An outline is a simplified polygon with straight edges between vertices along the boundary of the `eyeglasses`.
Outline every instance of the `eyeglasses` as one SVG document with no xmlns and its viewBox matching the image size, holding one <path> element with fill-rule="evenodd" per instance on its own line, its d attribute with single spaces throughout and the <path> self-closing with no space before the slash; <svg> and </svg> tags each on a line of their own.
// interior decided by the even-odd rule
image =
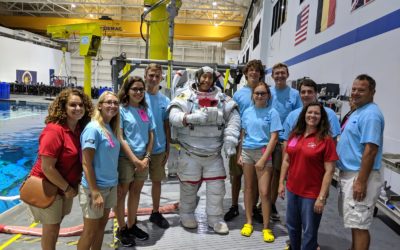
<svg viewBox="0 0 400 250">
<path fill-rule="evenodd" d="M 109 101 L 102 102 L 102 103 L 107 105 L 108 106 L 113 106 L 111 105 L 118 106 L 119 104 L 119 102 L 117 101 L 113 101 L 109 100 Z"/>
<path fill-rule="evenodd" d="M 131 88 L 129 89 L 135 93 L 144 93 L 145 91 L 145 89 L 143 88 Z"/>
<path fill-rule="evenodd" d="M 69 106 L 75 109 L 79 106 L 81 108 L 85 107 L 84 106 L 84 104 L 82 103 L 68 103 L 68 107 Z"/>
<path fill-rule="evenodd" d="M 264 97 L 265 96 L 269 93 L 267 92 L 254 92 L 253 94 L 256 96 Z"/>
</svg>

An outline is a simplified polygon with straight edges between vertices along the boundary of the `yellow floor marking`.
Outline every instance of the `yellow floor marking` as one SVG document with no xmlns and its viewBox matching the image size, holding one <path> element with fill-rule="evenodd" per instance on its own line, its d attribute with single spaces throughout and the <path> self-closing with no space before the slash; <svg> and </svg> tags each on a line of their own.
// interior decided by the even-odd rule
<svg viewBox="0 0 400 250">
<path fill-rule="evenodd" d="M 0 246 L 0 250 L 6 249 L 5 248 L 13 243 L 22 236 L 22 234 L 18 234 L 14 236 L 6 242 Z M 37 226 L 39 224 L 35 222 L 33 223 L 28 227 L 32 228 Z"/>
</svg>

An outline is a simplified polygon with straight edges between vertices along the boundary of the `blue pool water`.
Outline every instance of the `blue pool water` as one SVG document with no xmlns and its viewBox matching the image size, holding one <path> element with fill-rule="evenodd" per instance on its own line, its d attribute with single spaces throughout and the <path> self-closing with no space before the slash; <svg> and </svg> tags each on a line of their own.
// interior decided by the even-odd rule
<svg viewBox="0 0 400 250">
<path fill-rule="evenodd" d="M 19 194 L 19 187 L 29 172 L 35 161 L 37 156 L 38 144 L 38 138 L 44 126 L 44 118 L 47 113 L 47 109 L 48 105 L 32 104 L 0 101 L 0 106 L 0 193 L 0 197 L 11 197 Z M 0 213 L 4 212 L 19 203 L 19 199 L 14 200 L 0 200 Z M 15 124 L 23 125 L 26 129 L 10 132 Z"/>
</svg>

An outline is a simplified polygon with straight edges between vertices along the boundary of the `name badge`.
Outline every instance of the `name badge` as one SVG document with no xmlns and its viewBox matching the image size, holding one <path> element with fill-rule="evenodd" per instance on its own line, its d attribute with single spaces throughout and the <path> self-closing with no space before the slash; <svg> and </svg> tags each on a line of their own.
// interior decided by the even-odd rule
<svg viewBox="0 0 400 250">
<path fill-rule="evenodd" d="M 149 122 L 149 118 L 147 114 L 144 109 L 140 109 L 139 108 L 138 113 L 140 117 L 143 122 Z"/>
<path fill-rule="evenodd" d="M 293 137 L 295 138 L 292 138 L 289 142 L 288 146 L 291 147 L 295 147 L 297 145 L 299 138 L 297 137 Z"/>
</svg>

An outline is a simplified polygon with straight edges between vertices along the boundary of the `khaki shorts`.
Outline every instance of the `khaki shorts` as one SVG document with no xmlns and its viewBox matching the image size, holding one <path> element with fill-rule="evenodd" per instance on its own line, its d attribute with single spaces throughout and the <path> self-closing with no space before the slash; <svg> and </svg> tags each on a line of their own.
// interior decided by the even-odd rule
<svg viewBox="0 0 400 250">
<path fill-rule="evenodd" d="M 118 165 L 118 169 L 119 183 L 130 183 L 135 180 L 142 181 L 143 181 L 147 180 L 149 171 L 148 167 L 145 171 L 140 172 L 136 172 L 136 167 L 128 158 L 124 156 L 120 156 L 119 159 Z M 138 157 L 141 161 L 144 157 L 143 156 L 142 157 Z"/>
<path fill-rule="evenodd" d="M 282 143 L 280 142 L 278 142 L 275 147 L 275 148 L 272 153 L 272 160 L 273 168 L 279 172 L 280 172 L 282 163 Z"/>
<path fill-rule="evenodd" d="M 231 156 L 229 160 L 229 174 L 232 176 L 239 176 L 243 175 L 243 171 L 241 166 L 237 164 L 237 156 L 236 154 L 232 156 Z"/>
<path fill-rule="evenodd" d="M 31 212 L 33 216 L 35 221 L 39 221 L 43 224 L 60 224 L 64 216 L 69 214 L 71 212 L 73 201 L 73 199 L 68 199 L 63 196 L 57 195 L 56 199 L 53 204 L 49 207 L 44 209 L 35 207 L 30 205 L 29 206 Z"/>
<path fill-rule="evenodd" d="M 83 217 L 89 219 L 99 219 L 103 217 L 105 209 L 109 209 L 115 207 L 117 203 L 117 186 L 109 188 L 101 189 L 100 188 L 100 192 L 103 198 L 104 202 L 104 208 L 100 209 L 92 207 L 92 203 L 90 189 L 86 188 L 85 188 L 81 185 L 80 184 L 79 193 L 79 199 L 80 205 L 82 209 Z"/>
<path fill-rule="evenodd" d="M 353 200 L 353 184 L 358 175 L 358 172 L 341 172 L 339 182 L 340 186 L 339 199 L 339 213 L 343 216 L 345 228 L 355 228 L 359 229 L 368 230 L 372 223 L 373 217 L 374 208 L 376 203 L 383 184 L 381 175 L 379 171 L 372 171 L 369 177 L 367 185 L 367 192 L 366 196 L 364 200 L 360 202 Z"/>
<path fill-rule="evenodd" d="M 262 149 L 242 149 L 242 155 L 241 153 L 243 163 L 248 164 L 255 165 L 257 161 L 261 158 L 263 154 Z M 266 161 L 265 166 L 270 167 L 272 167 L 272 159 L 271 157 Z"/>
<path fill-rule="evenodd" d="M 150 179 L 153 181 L 161 181 L 166 178 L 165 169 L 165 165 L 162 164 L 162 163 L 166 156 L 166 153 L 164 152 L 157 154 L 152 154 L 151 157 L 151 161 L 149 167 L 149 171 Z"/>
</svg>

